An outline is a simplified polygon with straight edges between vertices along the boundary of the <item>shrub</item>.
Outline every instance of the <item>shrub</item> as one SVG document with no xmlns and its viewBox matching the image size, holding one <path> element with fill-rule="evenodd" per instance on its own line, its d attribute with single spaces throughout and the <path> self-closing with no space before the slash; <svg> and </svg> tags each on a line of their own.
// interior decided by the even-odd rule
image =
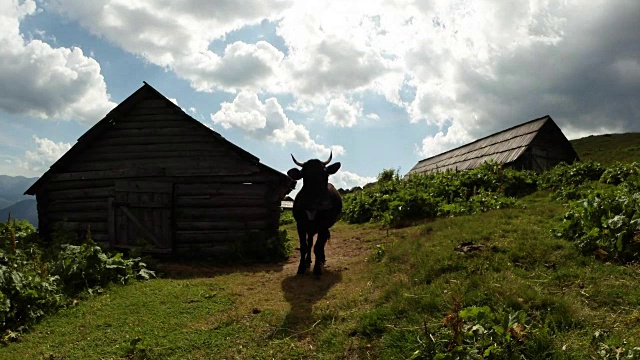
<svg viewBox="0 0 640 360">
<path fill-rule="evenodd" d="M 123 284 L 134 278 L 148 279 L 154 275 L 139 258 L 126 259 L 119 253 L 114 255 L 106 254 L 91 239 L 89 234 L 84 244 L 78 245 L 60 244 L 60 239 L 54 239 L 54 243 L 44 250 L 39 244 L 34 227 L 27 222 L 9 221 L 0 224 L 0 334 L 12 334 L 12 336 L 2 336 L 6 339 L 16 339 L 16 333 L 67 303 L 75 296 L 84 292 L 90 293 L 111 283 Z"/>
<path fill-rule="evenodd" d="M 629 187 L 618 187 L 611 189 L 590 191 L 583 200 L 570 202 L 570 208 L 565 215 L 561 227 L 556 231 L 556 235 L 575 242 L 578 247 L 585 253 L 591 253 L 599 250 L 602 257 L 606 254 L 624 261 L 640 259 L 640 193 L 629 190 Z"/>
<path fill-rule="evenodd" d="M 60 307 L 64 301 L 59 286 L 59 277 L 48 275 L 45 265 L 40 262 L 40 254 L 34 251 L 30 255 L 18 249 L 14 254 L 0 249 L 0 333 L 10 329 L 18 330 L 24 326 L 34 323 L 46 314 Z"/>
<path fill-rule="evenodd" d="M 534 192 L 537 185 L 535 173 L 527 171 L 519 171 L 508 169 L 503 169 L 502 165 L 494 162 L 488 162 L 473 170 L 458 172 L 451 171 L 421 175 L 414 175 L 404 180 L 392 170 L 385 170 L 378 176 L 378 180 L 374 185 L 356 193 L 349 194 L 344 197 L 342 219 L 350 223 L 362 223 L 370 221 L 380 221 L 386 226 L 395 226 L 410 221 L 433 218 L 439 215 L 454 215 L 471 213 L 516 205 L 513 196 L 520 196 Z"/>
<path fill-rule="evenodd" d="M 53 261 L 51 273 L 60 278 L 63 288 L 63 292 L 68 295 L 74 295 L 86 290 L 100 289 L 111 283 L 124 284 L 137 277 L 147 279 L 153 276 L 153 272 L 146 269 L 146 265 L 140 262 L 140 258 L 125 259 L 120 252 L 112 256 L 106 254 L 91 240 L 81 245 L 75 245 L 63 244 L 57 258 Z"/>
<path fill-rule="evenodd" d="M 624 163 L 616 162 L 607 168 L 603 173 L 600 179 L 601 182 L 608 184 L 618 185 L 634 178 L 637 178 L 640 174 L 640 164 L 636 162 L 632 163 Z"/>
<path fill-rule="evenodd" d="M 266 249 L 266 260 L 271 261 L 280 261 L 286 259 L 293 254 L 294 245 L 286 230 L 279 230 L 277 236 L 268 239 Z"/>
<path fill-rule="evenodd" d="M 561 163 L 540 175 L 538 183 L 540 189 L 545 189 L 556 190 L 565 187 L 574 187 L 592 181 L 599 181 L 605 171 L 605 169 L 600 163 L 589 161 L 584 162 L 577 162 L 571 165 L 565 163 Z"/>
<path fill-rule="evenodd" d="M 281 210 L 279 225 L 281 226 L 290 224 L 295 223 L 295 219 L 294 219 L 292 211 L 286 210 Z"/>
</svg>

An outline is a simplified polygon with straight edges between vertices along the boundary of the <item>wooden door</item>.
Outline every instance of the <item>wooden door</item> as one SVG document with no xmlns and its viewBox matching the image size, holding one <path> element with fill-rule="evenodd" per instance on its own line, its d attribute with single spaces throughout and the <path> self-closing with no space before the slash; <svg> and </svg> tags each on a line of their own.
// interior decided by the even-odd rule
<svg viewBox="0 0 640 360">
<path fill-rule="evenodd" d="M 110 203 L 110 235 L 112 247 L 136 248 L 141 247 L 150 251 L 163 252 L 172 252 L 173 225 L 172 212 L 173 184 L 169 183 L 138 181 L 117 181 L 115 188 L 115 196 Z"/>
</svg>

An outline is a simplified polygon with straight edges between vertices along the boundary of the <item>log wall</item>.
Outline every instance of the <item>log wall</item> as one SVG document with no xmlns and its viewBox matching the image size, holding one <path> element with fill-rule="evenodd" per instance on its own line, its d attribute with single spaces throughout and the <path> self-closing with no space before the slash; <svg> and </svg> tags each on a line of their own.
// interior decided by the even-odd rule
<svg viewBox="0 0 640 360">
<path fill-rule="evenodd" d="M 540 130 L 528 149 L 531 160 L 531 169 L 538 171 L 544 171 L 562 162 L 570 164 L 577 160 L 577 156 L 570 143 L 564 136 L 557 126 L 547 122 Z"/>
</svg>

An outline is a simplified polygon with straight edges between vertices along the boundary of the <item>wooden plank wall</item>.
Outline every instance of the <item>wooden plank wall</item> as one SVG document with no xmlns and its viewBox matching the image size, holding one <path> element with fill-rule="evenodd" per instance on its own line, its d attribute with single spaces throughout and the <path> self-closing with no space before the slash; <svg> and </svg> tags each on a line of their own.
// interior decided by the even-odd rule
<svg viewBox="0 0 640 360">
<path fill-rule="evenodd" d="M 38 195 L 40 231 L 51 232 L 53 223 L 65 220 L 70 229 L 80 235 L 90 226 L 94 240 L 104 245 L 109 245 L 109 201 L 115 197 L 116 180 L 141 180 L 174 183 L 173 225 L 174 233 L 174 251 L 186 252 L 198 249 L 227 251 L 249 241 L 261 241 L 277 232 L 280 206 L 275 183 L 277 179 L 217 140 L 214 134 L 210 134 L 184 118 L 184 114 L 162 100 L 146 100 L 124 118 L 118 119 L 113 127 L 90 144 L 89 148 L 52 176 Z"/>
<path fill-rule="evenodd" d="M 129 168 L 166 168 L 184 172 L 189 175 L 190 171 L 204 170 L 209 174 L 229 175 L 234 174 L 248 174 L 259 170 L 256 166 L 247 162 L 235 151 L 226 146 L 220 146 L 213 133 L 208 133 L 197 124 L 184 118 L 185 115 L 173 106 L 167 106 L 166 102 L 161 100 L 147 100 L 125 117 L 121 119 L 97 140 L 66 169 L 71 172 L 98 171 Z"/>
<path fill-rule="evenodd" d="M 220 248 L 226 248 L 231 252 L 235 251 L 237 247 L 247 242 L 263 240 L 274 235 L 274 227 L 279 217 L 278 200 L 268 183 L 192 183 L 188 184 L 175 184 L 175 220 L 176 226 L 175 241 L 177 253 L 197 250 L 212 253 L 218 252 Z"/>
<path fill-rule="evenodd" d="M 569 163 L 573 162 L 575 154 L 571 151 L 572 149 L 571 144 L 562 136 L 557 127 L 549 126 L 545 125 L 541 130 L 532 143 L 530 147 L 531 154 L 534 168 L 538 166 L 544 170 L 552 167 L 563 161 Z"/>
</svg>

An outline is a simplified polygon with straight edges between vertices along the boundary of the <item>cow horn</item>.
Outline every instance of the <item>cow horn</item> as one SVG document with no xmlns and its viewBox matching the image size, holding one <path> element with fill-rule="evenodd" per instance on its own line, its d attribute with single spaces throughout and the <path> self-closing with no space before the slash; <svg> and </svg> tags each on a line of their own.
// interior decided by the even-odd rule
<svg viewBox="0 0 640 360">
<path fill-rule="evenodd" d="M 329 159 L 323 162 L 324 165 L 328 165 L 331 162 L 332 158 L 332 150 L 330 153 Z"/>
<path fill-rule="evenodd" d="M 291 156 L 293 160 L 294 163 L 299 166 L 302 167 L 304 166 L 304 163 L 302 163 L 296 160 L 295 158 L 291 153 Z"/>
</svg>

